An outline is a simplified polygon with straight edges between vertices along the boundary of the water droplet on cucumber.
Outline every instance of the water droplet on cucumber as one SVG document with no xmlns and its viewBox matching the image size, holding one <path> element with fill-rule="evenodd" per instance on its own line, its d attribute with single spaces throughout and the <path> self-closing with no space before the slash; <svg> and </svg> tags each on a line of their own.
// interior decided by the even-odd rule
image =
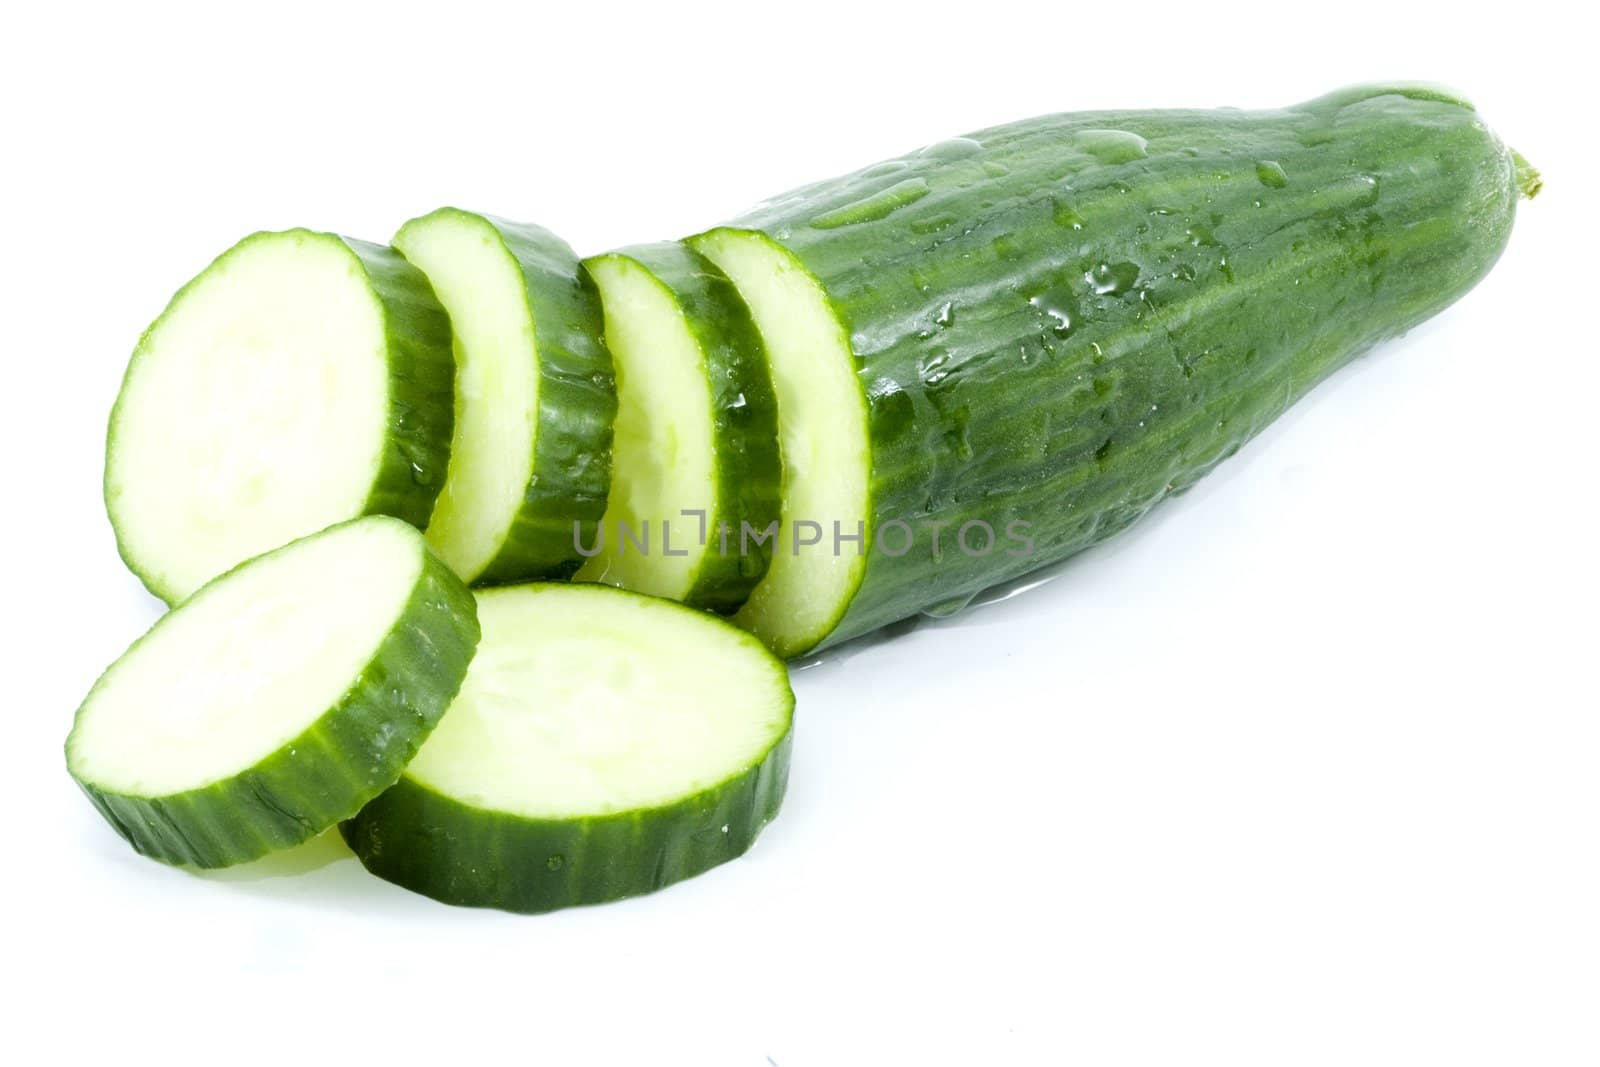
<svg viewBox="0 0 1600 1067">
<path fill-rule="evenodd" d="M 1052 217 L 1053 221 L 1056 225 L 1070 228 L 1074 230 L 1082 230 L 1084 226 L 1084 219 L 1069 205 L 1063 202 L 1057 202 L 1053 210 Z"/>
<path fill-rule="evenodd" d="M 1271 160 L 1264 160 L 1256 163 L 1255 167 L 1256 175 L 1261 184 L 1273 188 L 1284 188 L 1288 183 L 1288 178 L 1280 164 Z"/>
<path fill-rule="evenodd" d="M 920 150 L 917 154 L 926 158 L 942 161 L 949 161 L 962 159 L 981 153 L 983 149 L 978 141 L 965 137 L 959 137 L 936 143 Z"/>
<path fill-rule="evenodd" d="M 1136 264 L 1129 262 L 1110 264 L 1102 262 L 1086 274 L 1086 279 L 1096 295 L 1119 295 L 1133 288 L 1139 277 L 1140 271 Z"/>
<path fill-rule="evenodd" d="M 878 177 L 905 169 L 910 165 L 902 160 L 891 160 L 871 166 L 861 173 L 861 177 L 867 178 Z"/>
<path fill-rule="evenodd" d="M 1074 138 L 1075 146 L 1101 163 L 1114 164 L 1126 163 L 1146 157 L 1148 153 L 1148 142 L 1142 137 L 1131 132 L 1111 129 L 1092 129 L 1080 131 Z"/>
<path fill-rule="evenodd" d="M 1064 337 L 1069 335 L 1080 318 L 1080 313 L 1077 302 L 1070 288 L 1066 286 L 1057 286 L 1038 293 L 1029 299 L 1029 304 L 1045 317 L 1053 334 Z"/>
<path fill-rule="evenodd" d="M 947 365 L 950 361 L 950 353 L 943 349 L 936 349 L 918 362 L 918 377 L 926 385 L 931 387 L 937 385 L 949 375 L 950 369 Z"/>
</svg>

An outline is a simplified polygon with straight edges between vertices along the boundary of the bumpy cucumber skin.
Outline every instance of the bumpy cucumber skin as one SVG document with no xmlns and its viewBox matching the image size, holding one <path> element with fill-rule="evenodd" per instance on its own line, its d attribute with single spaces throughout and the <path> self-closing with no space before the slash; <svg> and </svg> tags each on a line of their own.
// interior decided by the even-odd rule
<svg viewBox="0 0 1600 1067">
<path fill-rule="evenodd" d="M 401 617 L 343 698 L 305 731 L 246 771 L 192 790 L 163 796 L 139 796 L 110 791 L 73 776 L 98 811 L 138 853 L 172 864 L 212 869 L 246 862 L 307 840 L 353 814 L 396 781 L 446 710 L 461 685 L 480 636 L 474 596 L 442 561 L 423 548 L 426 561 Z M 70 736 L 67 746 L 69 772 L 73 772 Z"/>
<path fill-rule="evenodd" d="M 445 207 L 415 222 L 451 215 L 486 222 L 522 271 L 527 305 L 533 322 L 538 366 L 538 404 L 532 473 L 522 504 L 498 552 L 475 579 L 476 584 L 500 584 L 538 579 L 566 579 L 584 562 L 576 544 L 591 544 L 606 503 L 610 481 L 612 428 L 616 407 L 612 360 L 604 344 L 599 297 L 595 285 L 568 244 L 546 228 Z"/>
<path fill-rule="evenodd" d="M 920 528 L 916 546 L 900 558 L 870 548 L 862 581 L 834 624 L 796 639 L 787 652 L 840 642 L 918 612 L 948 613 L 981 591 L 1095 544 L 1130 525 L 1164 497 L 1190 486 L 1333 370 L 1385 338 L 1401 334 L 1458 299 L 1489 271 L 1508 239 L 1519 191 L 1538 184 L 1459 97 L 1426 86 L 1359 87 L 1278 111 L 1099 112 L 1049 116 L 980 132 L 768 201 L 734 226 L 763 233 L 794 254 L 821 283 L 851 340 L 870 413 L 871 470 L 868 533 L 895 518 Z M 994 551 L 972 557 L 954 542 L 963 522 L 989 522 L 998 540 Z M 1013 522 L 1027 523 L 1032 551 L 1006 537 Z M 947 522 L 937 553 L 923 523 Z"/>
<path fill-rule="evenodd" d="M 745 853 L 779 810 L 787 784 L 792 728 L 753 766 L 726 781 L 667 806 L 571 820 L 542 820 L 477 809 L 406 776 L 340 827 L 343 837 L 370 873 L 443 903 L 536 913 L 642 895 L 703 872 Z"/>
<path fill-rule="evenodd" d="M 247 236 L 221 255 L 173 296 L 160 316 L 145 330 L 131 358 L 109 418 L 102 492 L 122 560 L 150 593 L 172 606 L 184 599 L 152 573 L 122 536 L 110 482 L 116 427 L 127 382 L 159 323 L 180 304 L 193 286 L 222 260 L 252 242 L 294 236 L 309 240 L 339 242 L 356 258 L 382 307 L 387 348 L 389 414 L 384 455 L 361 513 L 391 515 L 423 529 L 443 484 L 454 420 L 451 384 L 454 378 L 454 360 L 449 322 L 425 277 L 391 249 L 360 240 L 303 229 L 266 231 Z"/>
<path fill-rule="evenodd" d="M 716 500 L 685 502 L 685 507 L 706 508 L 705 531 L 709 549 L 685 603 L 723 613 L 736 612 L 768 568 L 772 541 L 759 542 L 749 554 L 739 551 L 741 522 L 760 532 L 779 519 L 782 469 L 778 446 L 776 401 L 761 338 L 743 298 L 724 274 L 706 258 L 675 241 L 625 248 L 595 259 L 617 257 L 631 260 L 655 279 L 682 309 L 688 327 L 705 359 L 711 399 L 716 470 Z M 728 533 L 726 554 L 718 533 L 725 523 Z"/>
</svg>

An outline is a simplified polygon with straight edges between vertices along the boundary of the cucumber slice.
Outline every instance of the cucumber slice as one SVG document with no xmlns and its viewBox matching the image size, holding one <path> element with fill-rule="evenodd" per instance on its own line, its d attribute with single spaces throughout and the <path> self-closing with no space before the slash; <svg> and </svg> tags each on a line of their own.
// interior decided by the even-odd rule
<svg viewBox="0 0 1600 1067">
<path fill-rule="evenodd" d="M 792 254 L 763 233 L 724 227 L 688 240 L 690 246 L 714 262 L 732 280 L 747 303 L 764 340 L 777 401 L 783 474 L 780 537 L 766 574 L 733 620 L 761 638 L 779 656 L 790 657 L 808 650 L 828 635 L 842 618 L 865 571 L 866 523 L 870 520 L 868 406 L 856 373 L 849 335 L 818 282 Z"/>
<path fill-rule="evenodd" d="M 173 604 L 240 561 L 363 513 L 389 514 L 424 526 L 443 480 L 453 419 L 448 390 L 453 373 L 449 322 L 422 275 L 387 248 L 304 229 L 247 236 L 181 290 L 143 337 L 133 355 L 109 423 L 104 491 L 123 560 L 154 594 Z"/>
<path fill-rule="evenodd" d="M 104 817 L 138 852 L 168 862 L 214 867 L 243 862 L 308 839 L 356 810 L 394 782 L 458 691 L 479 636 L 471 592 L 428 549 L 417 530 L 396 518 L 370 517 L 336 526 L 260 557 L 211 582 L 159 621 L 102 675 L 78 710 L 66 747 L 68 769 Z"/>
<path fill-rule="evenodd" d="M 607 338 L 617 366 L 619 406 L 615 428 L 613 484 L 596 554 L 578 572 L 578 579 L 602 582 L 727 613 L 741 607 L 767 568 L 773 541 L 757 535 L 779 519 L 780 466 L 775 402 L 762 343 L 748 309 L 728 279 L 705 258 L 674 242 L 627 249 L 585 261 L 601 292 Z"/>
<path fill-rule="evenodd" d="M 431 546 L 466 580 L 496 582 L 569 577 L 582 562 L 576 538 L 590 538 L 606 504 L 615 400 L 610 358 L 602 342 L 599 297 L 568 244 L 543 228 L 446 208 L 407 223 L 394 238 L 394 247 L 427 276 L 450 316 L 456 337 L 455 426 L 447 475 L 426 533 Z"/>
<path fill-rule="evenodd" d="M 450 713 L 397 783 L 341 827 L 346 840 L 370 872 L 445 903 L 537 912 L 643 894 L 743 854 L 779 808 L 787 778 L 793 702 L 784 666 L 750 636 L 707 614 L 665 601 L 595 585 L 546 584 L 487 590 L 478 595 L 484 642 Z"/>
</svg>

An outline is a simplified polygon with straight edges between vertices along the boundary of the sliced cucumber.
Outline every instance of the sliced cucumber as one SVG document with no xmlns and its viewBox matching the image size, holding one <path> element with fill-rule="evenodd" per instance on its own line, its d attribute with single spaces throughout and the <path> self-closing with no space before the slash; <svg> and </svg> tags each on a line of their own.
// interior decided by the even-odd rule
<svg viewBox="0 0 1600 1067">
<path fill-rule="evenodd" d="M 868 406 L 856 376 L 850 338 L 818 282 L 792 254 L 761 232 L 723 228 L 690 239 L 689 245 L 714 262 L 735 284 L 749 306 L 765 343 L 776 399 L 783 470 L 782 515 L 778 543 L 766 574 L 734 619 L 786 658 L 808 650 L 828 635 L 842 617 L 865 571 L 866 523 L 870 520 Z"/>
<path fill-rule="evenodd" d="M 372 516 L 314 534 L 239 567 L 206 586 L 160 620 L 101 676 L 78 711 L 66 748 L 68 769 L 104 817 L 141 853 L 169 862 L 214 867 L 243 862 L 308 839 L 346 816 L 393 783 L 458 691 L 479 636 L 471 592 L 427 548 L 416 529 L 396 519 Z"/>
<path fill-rule="evenodd" d="M 727 278 L 711 262 L 675 242 L 626 249 L 586 261 L 601 291 L 607 339 L 616 362 L 619 396 L 612 491 L 600 529 L 598 551 L 576 576 L 720 611 L 737 610 L 766 570 L 773 539 L 756 535 L 779 519 L 780 464 L 777 440 L 776 408 L 762 344 L 747 307 Z"/>
<path fill-rule="evenodd" d="M 743 854 L 778 809 L 786 785 L 793 699 L 784 667 L 753 638 L 714 617 L 676 604 L 596 585 L 548 584 L 485 590 L 478 595 L 484 642 L 452 710 L 397 783 L 341 828 L 363 865 L 382 878 L 448 903 L 533 912 L 640 895 Z"/>
<path fill-rule="evenodd" d="M 1487 272 L 1507 243 L 1520 194 L 1536 192 L 1538 180 L 1455 94 L 1406 86 L 1362 86 L 1282 110 L 1084 112 L 1043 116 L 976 132 L 774 198 L 733 223 L 691 242 L 729 274 L 752 308 L 773 362 L 784 454 L 786 522 L 842 523 L 882 539 L 863 558 L 780 546 L 769 573 L 738 617 L 786 655 L 846 640 L 919 613 L 949 614 L 981 592 L 1104 541 L 1213 469 L 1319 381 L 1377 342 L 1403 332 L 1454 302 Z"/>
<path fill-rule="evenodd" d="M 465 580 L 496 582 L 569 577 L 582 562 L 576 539 L 591 537 L 607 502 L 614 396 L 610 358 L 602 342 L 599 297 L 568 244 L 541 227 L 445 208 L 405 224 L 393 245 L 428 277 L 449 313 L 456 337 L 455 431 L 446 481 L 426 531 L 430 544 Z"/>
<path fill-rule="evenodd" d="M 389 249 L 328 234 L 298 230 L 254 235 L 237 244 L 181 290 L 142 338 L 130 362 L 109 426 L 104 489 L 107 507 L 124 560 L 154 594 L 173 604 L 231 566 L 289 541 L 362 514 L 388 514 L 425 526 L 443 480 L 453 420 L 449 393 L 453 367 L 448 319 L 422 275 Z"/>
</svg>

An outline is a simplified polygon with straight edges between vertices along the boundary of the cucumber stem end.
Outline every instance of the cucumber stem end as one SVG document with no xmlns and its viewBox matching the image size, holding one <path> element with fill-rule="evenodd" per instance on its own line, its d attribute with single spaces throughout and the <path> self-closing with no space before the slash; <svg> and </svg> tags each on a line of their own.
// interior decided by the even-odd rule
<svg viewBox="0 0 1600 1067">
<path fill-rule="evenodd" d="M 1523 197 L 1531 200 L 1538 194 L 1543 187 L 1543 178 L 1539 171 L 1530 164 L 1520 153 L 1512 149 L 1511 154 L 1514 166 L 1514 175 L 1516 183 Z"/>
</svg>

